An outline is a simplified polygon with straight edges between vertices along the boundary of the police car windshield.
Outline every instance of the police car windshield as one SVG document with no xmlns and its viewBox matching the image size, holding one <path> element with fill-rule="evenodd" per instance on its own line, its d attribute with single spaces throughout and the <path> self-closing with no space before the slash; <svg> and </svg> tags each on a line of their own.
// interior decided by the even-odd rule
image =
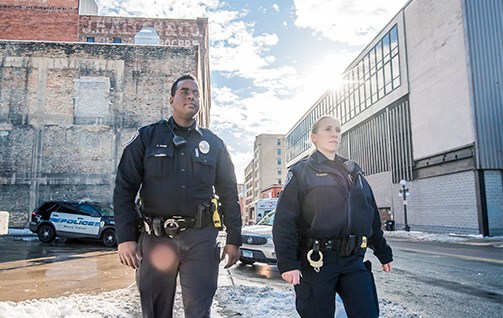
<svg viewBox="0 0 503 318">
<path fill-rule="evenodd" d="M 110 208 L 102 206 L 97 206 L 96 208 L 101 212 L 103 216 L 113 217 L 114 215 L 114 211 Z"/>
<path fill-rule="evenodd" d="M 257 225 L 265 225 L 272 226 L 274 221 L 274 217 L 275 211 L 274 209 L 273 211 L 269 212 L 266 216 L 257 223 Z"/>
</svg>

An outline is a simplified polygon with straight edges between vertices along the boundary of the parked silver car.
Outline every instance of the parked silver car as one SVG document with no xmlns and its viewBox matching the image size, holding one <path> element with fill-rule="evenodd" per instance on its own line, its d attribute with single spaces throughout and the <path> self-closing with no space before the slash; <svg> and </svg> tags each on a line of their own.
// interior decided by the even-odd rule
<svg viewBox="0 0 503 318">
<path fill-rule="evenodd" d="M 260 262 L 270 264 L 276 264 L 277 262 L 276 256 L 272 239 L 272 227 L 274 219 L 275 210 L 272 210 L 255 225 L 242 228 L 242 239 L 243 243 L 240 249 L 240 261 L 245 264 L 252 264 L 256 262 Z"/>
</svg>

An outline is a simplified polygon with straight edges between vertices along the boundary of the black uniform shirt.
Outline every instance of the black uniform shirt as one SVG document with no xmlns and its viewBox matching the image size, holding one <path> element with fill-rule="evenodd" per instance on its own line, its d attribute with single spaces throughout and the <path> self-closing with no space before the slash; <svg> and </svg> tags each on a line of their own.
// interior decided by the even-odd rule
<svg viewBox="0 0 503 318">
<path fill-rule="evenodd" d="M 224 215 L 224 221 L 227 231 L 227 243 L 241 246 L 241 216 L 238 202 L 236 181 L 233 164 L 222 140 L 208 130 L 194 125 L 188 128 L 178 127 L 172 118 L 148 126 L 142 127 L 125 148 L 118 168 L 114 196 L 114 204 L 118 242 L 135 240 L 134 225 L 136 216 L 135 199 L 139 188 L 143 213 L 150 216 L 168 216 L 179 215 L 193 217 L 197 210 L 197 205 L 201 203 L 209 203 L 214 191 L 219 195 Z M 188 142 L 177 149 L 173 143 L 173 131 Z"/>
<path fill-rule="evenodd" d="M 360 190 L 350 186 L 348 173 L 342 163 L 347 160 L 337 156 L 334 161 L 328 159 L 317 150 L 307 159 L 299 162 L 291 167 L 281 195 L 277 205 L 273 229 L 273 238 L 278 261 L 278 268 L 281 273 L 295 269 L 301 269 L 297 251 L 300 236 L 319 239 L 336 238 L 344 238 L 351 234 L 368 236 L 368 245 L 373 249 L 374 253 L 383 264 L 392 262 L 392 252 L 383 235 L 379 213 L 375 201 L 371 188 L 363 177 Z"/>
</svg>

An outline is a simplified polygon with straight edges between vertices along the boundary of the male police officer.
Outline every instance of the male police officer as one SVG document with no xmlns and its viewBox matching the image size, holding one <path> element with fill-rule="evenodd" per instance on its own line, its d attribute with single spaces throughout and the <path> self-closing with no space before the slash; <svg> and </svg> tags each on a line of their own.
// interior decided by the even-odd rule
<svg viewBox="0 0 503 318">
<path fill-rule="evenodd" d="M 235 264 L 239 257 L 239 247 L 241 243 L 241 219 L 234 168 L 223 141 L 211 132 L 198 126 L 196 122 L 196 116 L 199 110 L 200 92 L 195 78 L 190 75 L 184 75 L 175 81 L 171 88 L 170 104 L 173 108 L 173 117 L 141 128 L 125 147 L 118 169 L 114 197 L 119 258 L 122 264 L 137 269 L 136 276 L 141 299 L 143 317 L 172 317 L 177 277 L 179 273 L 185 317 L 197 318 L 209 317 L 213 297 L 217 287 L 219 261 L 228 256 L 226 268 Z M 218 232 L 212 221 L 210 204 L 214 191 L 218 194 L 223 212 L 223 220 L 228 234 L 222 257 L 216 240 Z M 134 200 L 139 190 L 140 194 L 143 228 L 137 245 L 135 234 L 137 214 Z"/>
</svg>

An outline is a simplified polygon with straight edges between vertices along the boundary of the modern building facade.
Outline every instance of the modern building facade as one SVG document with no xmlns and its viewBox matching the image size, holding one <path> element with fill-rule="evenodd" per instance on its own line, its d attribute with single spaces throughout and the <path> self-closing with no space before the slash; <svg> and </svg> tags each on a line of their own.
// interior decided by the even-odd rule
<svg viewBox="0 0 503 318">
<path fill-rule="evenodd" d="M 381 212 L 388 212 L 400 228 L 407 224 L 413 230 L 444 233 L 503 235 L 503 65 L 502 61 L 503 41 L 503 2 L 496 0 L 449 0 L 445 1 L 410 0 L 347 68 L 342 75 L 343 85 L 323 94 L 287 134 L 287 167 L 312 152 L 308 129 L 319 116 L 328 114 L 341 119 L 343 134 L 339 155 L 356 160 L 360 163 L 373 187 Z M 409 192 L 405 202 L 399 194 L 401 180 L 405 180 Z"/>
<path fill-rule="evenodd" d="M 251 221 L 256 221 L 256 216 L 254 213 L 254 203 L 261 198 L 261 191 L 271 191 L 271 186 L 283 184 L 286 176 L 285 135 L 281 134 L 261 134 L 256 137 L 254 144 L 254 157 L 245 170 L 246 202 L 246 217 Z"/>
<path fill-rule="evenodd" d="M 210 104 L 207 19 L 188 20 L 98 17 L 94 0 L 38 0 L 26 1 L 0 0 L 0 210 L 10 211 L 10 226 L 24 226 L 32 210 L 43 201 L 88 198 L 111 205 L 116 168 L 124 146 L 138 128 L 170 116 L 169 96 L 171 83 L 181 74 L 192 73 L 200 79 L 203 96 L 199 124 L 208 128 Z M 160 42 L 145 44 L 144 30 L 154 30 Z"/>
</svg>

